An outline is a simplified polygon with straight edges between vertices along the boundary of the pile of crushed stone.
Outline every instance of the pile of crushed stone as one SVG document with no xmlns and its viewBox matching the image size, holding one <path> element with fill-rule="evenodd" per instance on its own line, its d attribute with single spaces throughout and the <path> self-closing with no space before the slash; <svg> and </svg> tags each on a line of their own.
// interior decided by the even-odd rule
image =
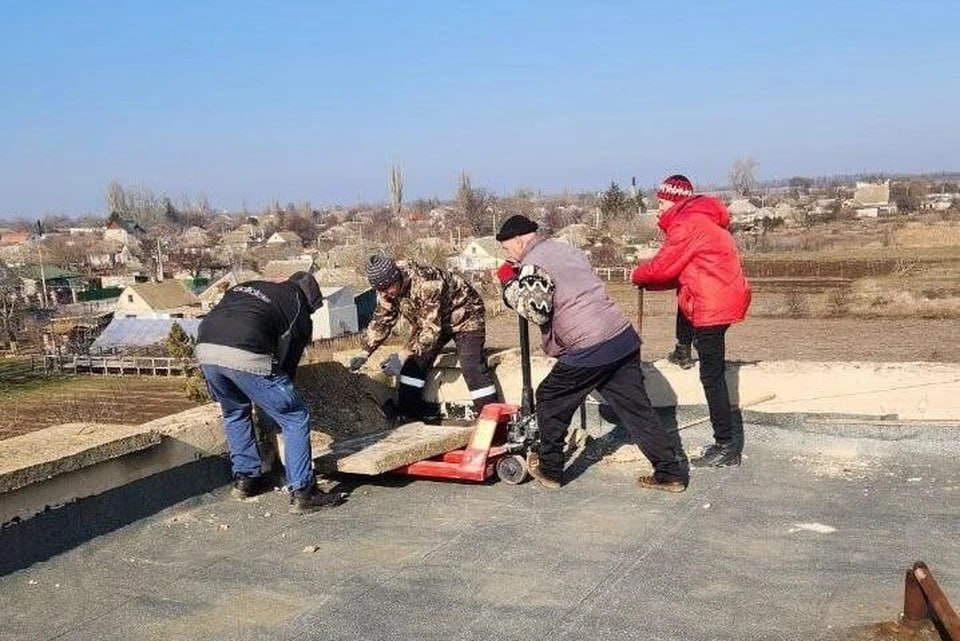
<svg viewBox="0 0 960 641">
<path fill-rule="evenodd" d="M 295 385 L 309 410 L 311 431 L 317 433 L 312 439 L 315 444 L 328 445 L 332 442 L 383 431 L 391 428 L 392 424 L 382 408 L 393 395 L 393 390 L 363 374 L 351 372 L 339 362 L 320 362 L 301 365 L 298 369 Z M 276 427 L 271 427 L 272 422 L 261 413 L 256 412 L 257 433 L 279 431 Z"/>
<path fill-rule="evenodd" d="M 311 419 L 311 430 L 325 434 L 334 442 L 389 429 L 392 425 L 381 407 L 393 391 L 363 374 L 351 372 L 339 362 L 322 362 L 302 366 L 298 369 L 296 386 L 310 411 Z"/>
</svg>

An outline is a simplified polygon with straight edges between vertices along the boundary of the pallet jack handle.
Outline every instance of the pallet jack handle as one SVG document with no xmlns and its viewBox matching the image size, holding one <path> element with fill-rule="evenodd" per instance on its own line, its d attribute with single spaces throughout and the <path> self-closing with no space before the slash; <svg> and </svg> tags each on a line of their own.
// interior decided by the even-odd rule
<svg viewBox="0 0 960 641">
<path fill-rule="evenodd" d="M 518 314 L 521 357 L 522 390 L 521 401 L 521 414 L 528 417 L 534 413 L 534 398 L 532 386 L 531 363 L 529 336 L 529 322 L 523 317 Z"/>
</svg>

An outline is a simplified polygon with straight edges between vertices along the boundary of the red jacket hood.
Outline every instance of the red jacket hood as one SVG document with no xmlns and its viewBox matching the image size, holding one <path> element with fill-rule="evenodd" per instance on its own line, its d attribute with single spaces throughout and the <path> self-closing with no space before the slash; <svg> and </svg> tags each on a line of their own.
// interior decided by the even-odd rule
<svg viewBox="0 0 960 641">
<path fill-rule="evenodd" d="M 658 226 L 665 232 L 678 221 L 689 216 L 697 214 L 705 215 L 721 228 L 728 229 L 730 222 L 730 216 L 725 206 L 719 199 L 709 196 L 699 196 L 689 197 L 678 202 L 659 217 Z"/>
</svg>

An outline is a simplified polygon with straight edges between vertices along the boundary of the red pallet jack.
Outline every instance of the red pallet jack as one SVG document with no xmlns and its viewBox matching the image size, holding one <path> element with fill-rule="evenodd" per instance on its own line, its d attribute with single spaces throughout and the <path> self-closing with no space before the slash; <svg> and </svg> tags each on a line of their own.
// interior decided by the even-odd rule
<svg viewBox="0 0 960 641">
<path fill-rule="evenodd" d="M 519 484 L 528 479 L 527 454 L 530 448 L 539 438 L 533 400 L 528 321 L 520 316 L 519 326 L 520 332 L 522 387 L 521 405 L 494 403 L 486 405 L 482 410 L 470 442 L 466 447 L 397 468 L 391 472 L 422 478 L 444 479 L 480 482 L 488 480 L 495 474 L 502 481 L 509 484 Z"/>
</svg>

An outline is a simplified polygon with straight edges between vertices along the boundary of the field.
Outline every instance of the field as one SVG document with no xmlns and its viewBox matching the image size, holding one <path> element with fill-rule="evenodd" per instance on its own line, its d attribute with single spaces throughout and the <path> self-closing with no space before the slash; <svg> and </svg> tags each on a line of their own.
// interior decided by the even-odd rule
<svg viewBox="0 0 960 641">
<path fill-rule="evenodd" d="M 898 246 L 847 246 L 842 242 L 817 251 L 746 253 L 743 258 L 754 292 L 747 320 L 732 327 L 728 334 L 727 360 L 753 361 L 760 360 L 865 361 L 904 362 L 915 361 L 960 362 L 960 244 L 937 245 L 940 239 L 957 240 L 955 226 L 945 230 L 904 229 L 899 237 L 925 243 L 926 247 Z M 644 360 L 662 359 L 672 348 L 676 307 L 674 292 L 644 292 L 642 327 Z M 493 315 L 488 323 L 488 342 L 492 347 L 517 345 L 517 318 L 510 312 Z M 608 291 L 629 317 L 638 324 L 638 291 L 627 282 L 609 282 Z"/>
<path fill-rule="evenodd" d="M 25 374 L 22 362 L 6 361 L 0 364 L 0 390 L 3 394 L 3 401 L 0 405 L 0 439 L 12 437 L 57 424 L 83 421 L 92 422 L 138 424 L 195 406 L 180 389 L 182 378 L 116 377 L 89 376 L 64 378 L 60 377 L 47 378 Z"/>
<path fill-rule="evenodd" d="M 960 362 L 960 321 L 956 317 L 939 319 L 901 318 L 865 318 L 789 317 L 758 313 L 749 315 L 746 321 L 732 327 L 728 334 L 726 359 L 741 361 L 778 360 L 908 362 L 913 361 Z M 670 292 L 645 292 L 644 298 L 642 358 L 646 360 L 663 359 L 673 346 L 675 310 L 675 296 Z M 490 319 L 488 326 L 488 345 L 499 347 L 518 345 L 517 319 L 512 313 L 504 313 Z M 635 288 L 625 283 L 611 283 L 609 287 L 612 295 L 636 325 L 637 294 Z M 754 292 L 754 309 L 772 309 L 782 304 L 783 294 L 766 291 Z"/>
</svg>

